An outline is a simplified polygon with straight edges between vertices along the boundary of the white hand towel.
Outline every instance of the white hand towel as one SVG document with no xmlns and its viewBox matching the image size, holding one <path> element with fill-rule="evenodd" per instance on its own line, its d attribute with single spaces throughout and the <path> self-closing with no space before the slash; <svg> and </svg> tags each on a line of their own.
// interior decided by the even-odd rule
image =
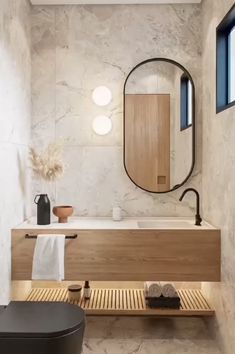
<svg viewBox="0 0 235 354">
<path fill-rule="evenodd" d="M 162 295 L 165 297 L 172 298 L 177 297 L 177 292 L 175 288 L 172 284 L 167 283 L 162 286 Z"/>
<path fill-rule="evenodd" d="M 38 235 L 34 252 L 33 262 L 32 279 L 35 280 L 53 280 L 60 281 L 64 279 L 64 259 L 65 239 L 65 235 L 55 234 L 46 234 L 44 235 Z"/>
<path fill-rule="evenodd" d="M 160 284 L 161 283 L 153 282 L 146 282 L 145 285 L 145 293 L 147 297 L 155 297 L 157 298 L 161 296 L 162 292 L 162 288 Z"/>
</svg>

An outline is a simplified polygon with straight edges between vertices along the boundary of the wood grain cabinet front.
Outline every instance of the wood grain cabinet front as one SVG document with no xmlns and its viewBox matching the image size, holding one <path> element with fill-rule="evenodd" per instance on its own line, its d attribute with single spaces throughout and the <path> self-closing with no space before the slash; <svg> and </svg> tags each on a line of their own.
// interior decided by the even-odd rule
<svg viewBox="0 0 235 354">
<path fill-rule="evenodd" d="M 70 230 L 69 234 L 78 233 L 78 238 L 66 240 L 65 253 L 65 280 L 128 281 L 164 280 L 169 281 L 220 281 L 220 230 L 214 230 L 93 230 Z M 27 280 L 31 279 L 33 255 L 36 239 L 25 239 L 26 230 L 13 230 L 12 235 L 12 280 Z M 60 230 L 59 232 L 68 234 L 68 230 Z M 58 233 L 58 229 L 52 232 Z"/>
</svg>

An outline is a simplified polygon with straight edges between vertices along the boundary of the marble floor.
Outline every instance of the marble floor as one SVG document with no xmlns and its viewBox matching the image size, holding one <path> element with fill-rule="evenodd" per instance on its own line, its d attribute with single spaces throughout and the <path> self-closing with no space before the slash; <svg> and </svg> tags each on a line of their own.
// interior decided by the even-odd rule
<svg viewBox="0 0 235 354">
<path fill-rule="evenodd" d="M 88 317 L 83 350 L 83 354 L 176 354 L 222 354 L 210 334 L 202 318 L 151 318 L 129 317 Z"/>
</svg>

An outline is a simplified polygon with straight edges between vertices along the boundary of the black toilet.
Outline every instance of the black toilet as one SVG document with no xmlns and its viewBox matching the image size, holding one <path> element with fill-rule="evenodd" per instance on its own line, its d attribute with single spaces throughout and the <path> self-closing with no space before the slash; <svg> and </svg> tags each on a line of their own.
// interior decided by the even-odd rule
<svg viewBox="0 0 235 354">
<path fill-rule="evenodd" d="M 27 354 L 81 354 L 85 324 L 85 315 L 83 310 L 77 306 L 61 302 L 12 302 L 3 310 L 1 307 L 0 316 L 0 353 L 9 354 L 14 354 L 18 353 Z"/>
</svg>

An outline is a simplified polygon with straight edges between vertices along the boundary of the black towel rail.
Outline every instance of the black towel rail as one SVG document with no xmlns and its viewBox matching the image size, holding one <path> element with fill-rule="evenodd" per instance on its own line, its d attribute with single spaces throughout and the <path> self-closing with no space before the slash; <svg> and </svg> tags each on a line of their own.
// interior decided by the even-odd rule
<svg viewBox="0 0 235 354">
<path fill-rule="evenodd" d="M 25 237 L 27 239 L 37 239 L 37 235 L 26 234 Z M 68 239 L 75 239 L 79 236 L 76 234 L 72 235 L 66 235 L 65 238 Z"/>
</svg>

